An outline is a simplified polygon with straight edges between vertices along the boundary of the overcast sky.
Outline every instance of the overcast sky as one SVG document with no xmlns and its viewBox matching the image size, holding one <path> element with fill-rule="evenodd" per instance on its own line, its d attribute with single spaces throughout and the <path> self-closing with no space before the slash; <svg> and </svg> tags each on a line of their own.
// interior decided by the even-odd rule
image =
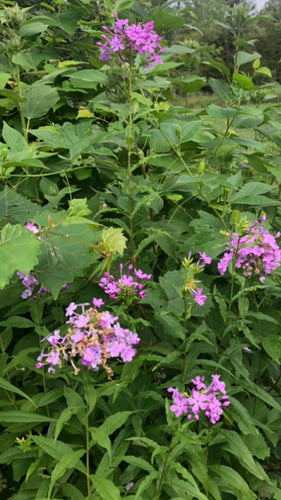
<svg viewBox="0 0 281 500">
<path fill-rule="evenodd" d="M 266 0 L 255 0 L 255 1 L 257 8 L 257 9 L 261 9 L 264 5 L 266 2 Z"/>
</svg>

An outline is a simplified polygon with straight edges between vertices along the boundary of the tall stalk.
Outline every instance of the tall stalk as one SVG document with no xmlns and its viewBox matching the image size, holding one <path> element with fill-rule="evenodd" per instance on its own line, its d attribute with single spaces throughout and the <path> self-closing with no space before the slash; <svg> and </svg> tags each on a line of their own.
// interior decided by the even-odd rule
<svg viewBox="0 0 281 500">
<path fill-rule="evenodd" d="M 128 131 L 126 139 L 128 149 L 127 158 L 127 186 L 128 208 L 128 213 L 130 236 L 130 247 L 133 255 L 135 249 L 134 234 L 133 222 L 132 209 L 131 184 L 131 169 L 132 155 L 133 133 L 133 120 L 132 97 L 133 90 L 132 85 L 132 67 L 131 62 L 129 66 L 128 87 L 129 106 L 128 127 Z"/>
</svg>

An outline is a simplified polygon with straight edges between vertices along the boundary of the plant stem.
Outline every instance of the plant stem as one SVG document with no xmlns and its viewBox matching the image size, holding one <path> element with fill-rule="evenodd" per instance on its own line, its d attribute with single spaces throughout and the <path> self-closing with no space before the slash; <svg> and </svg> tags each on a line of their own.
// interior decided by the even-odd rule
<svg viewBox="0 0 281 500">
<path fill-rule="evenodd" d="M 21 124 L 22 130 L 23 135 L 26 141 L 28 140 L 28 131 L 26 127 L 26 124 L 24 115 L 23 110 L 22 102 L 21 99 L 18 103 L 18 112 L 19 110 Z M 19 98 L 22 98 L 21 87 L 20 74 L 20 70 L 19 65 L 16 65 L 16 73 L 15 77 L 17 88 L 17 90 Z"/>
<path fill-rule="evenodd" d="M 89 429 L 89 415 L 88 410 L 89 412 L 88 404 L 86 408 L 85 427 L 85 439 L 86 459 L 86 473 L 87 493 L 87 500 L 90 500 L 91 494 L 90 473 L 90 450 Z"/>
<path fill-rule="evenodd" d="M 130 64 L 128 81 L 129 89 L 129 106 L 128 127 L 127 144 L 128 148 L 127 165 L 127 186 L 128 208 L 128 212 L 130 235 L 130 243 L 132 255 L 134 252 L 135 245 L 134 242 L 134 234 L 132 214 L 132 202 L 130 190 L 131 188 L 131 167 L 132 145 L 133 138 L 132 131 L 133 124 L 132 109 L 132 68 Z"/>
</svg>

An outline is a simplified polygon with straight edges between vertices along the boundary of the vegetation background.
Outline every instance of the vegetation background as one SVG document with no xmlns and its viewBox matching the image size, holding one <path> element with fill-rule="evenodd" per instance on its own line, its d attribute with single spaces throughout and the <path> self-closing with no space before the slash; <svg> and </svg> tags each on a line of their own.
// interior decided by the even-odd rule
<svg viewBox="0 0 281 500">
<path fill-rule="evenodd" d="M 260 281 L 261 261 L 256 261 L 255 271 L 249 275 L 237 266 L 238 246 L 224 275 L 217 270 L 232 235 L 246 236 L 255 222 L 278 241 L 281 226 L 280 207 L 281 185 L 280 157 L 281 1 L 269 0 L 257 15 L 250 2 L 202 1 L 65 0 L 4 2 L 0 6 L 0 107 L 2 138 L 0 145 L 0 433 L 1 500 L 118 500 L 122 498 L 162 500 L 281 499 L 280 462 L 280 423 L 281 405 L 280 270 L 277 266 Z M 83 367 L 77 355 L 75 371 L 69 362 L 36 368 L 41 352 L 54 330 L 67 335 L 65 310 L 71 304 L 92 303 L 93 297 L 104 300 L 104 308 L 141 339 L 130 363 L 111 358 L 112 379 L 101 366 L 97 372 Z M 115 14 L 132 24 L 153 21 L 163 49 L 162 63 L 142 72 L 142 59 L 134 53 L 122 65 L 117 57 L 109 61 L 99 60 L 101 35 L 114 24 Z M 209 384 L 215 373 L 225 382 L 230 402 L 214 426 L 201 411 L 199 420 L 176 417 L 171 410 L 170 386 L 190 396 L 191 380 L 200 375 Z M 119 280 L 120 264 L 152 275 L 144 286 L 145 296 L 137 297 L 130 286 L 124 286 L 119 300 L 111 300 L 98 284 L 106 271 Z M 213 261 L 202 267 L 202 253 Z M 202 292 L 207 299 L 193 300 Z"/>
</svg>

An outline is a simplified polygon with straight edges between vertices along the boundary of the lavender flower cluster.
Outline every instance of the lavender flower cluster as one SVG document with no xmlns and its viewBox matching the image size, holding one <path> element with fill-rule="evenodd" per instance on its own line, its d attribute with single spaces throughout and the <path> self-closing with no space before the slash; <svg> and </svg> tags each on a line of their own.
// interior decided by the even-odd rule
<svg viewBox="0 0 281 500">
<path fill-rule="evenodd" d="M 37 280 L 32 274 L 26 275 L 19 271 L 16 273 L 20 280 L 21 280 L 22 284 L 25 288 L 25 289 L 21 295 L 22 300 L 23 299 L 27 299 L 29 297 L 33 296 L 35 288 L 35 287 L 39 285 L 38 281 Z M 42 286 L 40 286 L 36 293 L 37 293 L 37 296 L 41 296 L 42 293 L 49 293 L 48 289 Z"/>
<path fill-rule="evenodd" d="M 227 249 L 218 264 L 218 270 L 221 275 L 225 274 L 228 268 L 229 263 L 233 258 L 234 267 L 238 269 L 242 269 L 243 274 L 246 278 L 257 276 L 262 283 L 265 279 L 265 275 L 269 275 L 279 266 L 281 258 L 281 251 L 276 242 L 276 240 L 280 235 L 279 231 L 275 236 L 271 235 L 268 231 L 263 229 L 263 225 L 267 217 L 263 216 L 260 221 L 256 221 L 246 229 L 246 234 L 240 237 L 237 233 L 227 234 L 229 240 L 227 243 Z"/>
<path fill-rule="evenodd" d="M 133 265 L 129 263 L 127 270 L 125 274 L 123 272 L 123 264 L 119 264 L 120 278 L 117 279 L 119 280 L 115 280 L 114 276 L 106 272 L 99 282 L 99 285 L 109 297 L 109 298 L 113 300 L 120 299 L 124 299 L 128 297 L 132 298 L 137 297 L 141 298 L 145 297 L 146 293 L 143 289 L 144 287 L 144 283 L 151 278 L 151 274 L 146 274 L 141 270 L 133 269 Z M 132 270 L 133 270 L 133 274 L 130 274 Z"/>
<path fill-rule="evenodd" d="M 78 304 L 70 303 L 66 310 L 65 314 L 67 319 L 66 324 L 69 325 L 66 335 L 61 335 L 60 330 L 56 330 L 41 341 L 47 340 L 49 344 L 46 354 L 43 349 L 37 359 L 36 368 L 40 369 L 44 366 L 48 366 L 48 373 L 55 373 L 55 366 L 61 367 L 63 360 L 71 362 L 75 376 L 80 370 L 75 364 L 74 360 L 78 358 L 83 366 L 96 372 L 101 365 L 105 370 L 109 379 L 113 376 L 113 371 L 107 364 L 108 358 L 120 358 L 124 362 L 130 362 L 136 353 L 136 349 L 132 347 L 139 343 L 140 339 L 136 333 L 132 333 L 129 329 L 120 327 L 117 316 L 113 316 L 107 311 L 99 312 L 98 310 L 103 304 L 102 299 L 93 298 L 93 307 L 86 308 L 90 303 Z M 77 312 L 80 307 L 81 312 Z"/>
<path fill-rule="evenodd" d="M 182 414 L 186 414 L 189 420 L 193 418 L 199 421 L 199 412 L 202 411 L 212 424 L 215 424 L 220 418 L 223 412 L 222 407 L 227 407 L 230 403 L 225 388 L 225 383 L 220 380 L 220 375 L 212 375 L 212 383 L 207 387 L 204 383 L 204 377 L 197 376 L 191 381 L 195 387 L 191 389 L 191 394 L 188 398 L 188 394 L 184 393 L 180 393 L 177 389 L 169 388 L 166 390 L 172 394 L 173 404 L 170 406 L 170 410 L 174 413 L 176 417 L 180 417 Z"/>
<path fill-rule="evenodd" d="M 104 41 L 104 43 L 98 42 L 97 44 L 100 48 L 100 54 L 99 58 L 106 61 L 111 59 L 113 54 L 117 54 L 120 61 L 123 65 L 126 61 L 130 61 L 132 56 L 134 57 L 138 54 L 143 55 L 144 59 L 144 70 L 153 68 L 154 63 L 162 64 L 162 62 L 159 58 L 159 56 L 163 51 L 159 43 L 162 38 L 157 35 L 153 28 L 154 23 L 151 21 L 142 25 L 141 23 L 129 25 L 129 19 L 119 20 L 116 12 L 114 15 L 116 20 L 110 30 L 105 25 L 101 28 L 107 33 L 100 36 Z"/>
</svg>

